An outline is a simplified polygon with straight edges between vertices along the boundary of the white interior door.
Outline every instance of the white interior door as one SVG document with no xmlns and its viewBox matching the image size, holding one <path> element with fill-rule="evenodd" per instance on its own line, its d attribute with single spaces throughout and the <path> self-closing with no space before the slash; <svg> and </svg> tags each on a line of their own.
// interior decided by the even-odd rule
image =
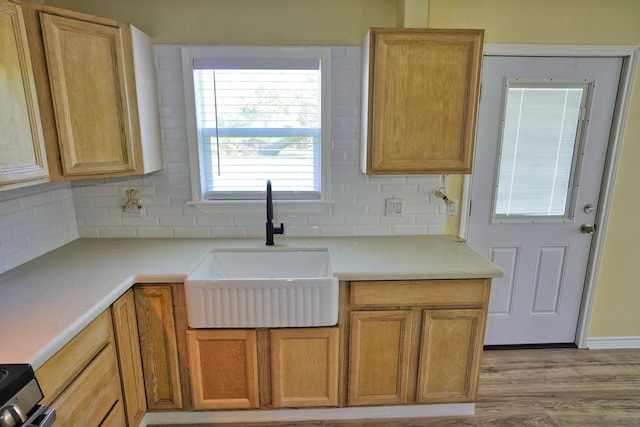
<svg viewBox="0 0 640 427">
<path fill-rule="evenodd" d="M 485 56 L 482 75 L 482 96 L 479 107 L 478 126 L 468 234 L 468 244 L 505 270 L 505 277 L 493 280 L 485 344 L 573 343 L 575 337 L 600 189 L 622 64 L 622 58 L 584 58 Z"/>
</svg>

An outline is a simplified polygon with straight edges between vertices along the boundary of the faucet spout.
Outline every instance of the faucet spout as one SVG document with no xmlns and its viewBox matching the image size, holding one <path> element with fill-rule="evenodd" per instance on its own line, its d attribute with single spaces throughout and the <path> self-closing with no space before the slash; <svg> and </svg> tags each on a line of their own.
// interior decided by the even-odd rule
<svg viewBox="0 0 640 427">
<path fill-rule="evenodd" d="M 266 214 L 267 218 L 266 225 L 266 245 L 270 246 L 274 245 L 273 235 L 277 234 L 284 234 L 284 226 L 281 222 L 280 227 L 274 227 L 273 222 L 273 203 L 271 181 L 267 180 L 266 188 L 267 192 L 266 201 Z"/>
</svg>

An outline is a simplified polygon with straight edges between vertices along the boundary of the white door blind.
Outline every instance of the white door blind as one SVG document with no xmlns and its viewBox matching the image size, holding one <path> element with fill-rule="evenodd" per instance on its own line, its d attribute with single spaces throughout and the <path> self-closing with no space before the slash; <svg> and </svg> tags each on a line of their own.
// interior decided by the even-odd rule
<svg viewBox="0 0 640 427">
<path fill-rule="evenodd" d="M 500 154 L 500 161 L 494 217 L 499 220 L 511 217 L 566 217 L 571 199 L 571 184 L 574 178 L 577 153 L 580 144 L 580 126 L 581 114 L 585 106 L 588 85 L 565 84 L 519 84 L 507 88 L 503 122 L 503 130 Z"/>
<path fill-rule="evenodd" d="M 280 198 L 299 199 L 319 199 L 321 191 L 321 124 L 321 101 L 319 61 L 256 61 L 240 63 L 236 60 L 229 62 L 220 60 L 215 62 L 194 63 L 194 76 L 197 122 L 202 161 L 205 173 L 206 197 L 210 199 L 254 199 L 264 197 L 266 179 L 270 179 Z"/>
</svg>

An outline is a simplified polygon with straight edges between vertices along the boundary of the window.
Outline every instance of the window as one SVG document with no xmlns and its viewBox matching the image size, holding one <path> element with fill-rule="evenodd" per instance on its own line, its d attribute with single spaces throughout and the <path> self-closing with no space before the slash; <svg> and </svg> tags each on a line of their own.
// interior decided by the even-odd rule
<svg viewBox="0 0 640 427">
<path fill-rule="evenodd" d="M 579 160 L 578 155 L 580 144 L 580 127 L 588 92 L 588 84 L 509 83 L 506 88 L 502 135 L 494 216 L 494 220 L 500 221 L 525 218 L 529 221 L 561 219 L 569 217 L 572 198 L 572 184 Z"/>
<path fill-rule="evenodd" d="M 182 52 L 188 118 L 190 147 L 194 201 L 234 201 L 263 200 L 267 181 L 271 179 L 275 199 L 299 201 L 325 200 L 328 186 L 328 173 L 322 173 L 328 167 L 329 139 L 330 48 L 277 48 L 185 47 Z"/>
</svg>

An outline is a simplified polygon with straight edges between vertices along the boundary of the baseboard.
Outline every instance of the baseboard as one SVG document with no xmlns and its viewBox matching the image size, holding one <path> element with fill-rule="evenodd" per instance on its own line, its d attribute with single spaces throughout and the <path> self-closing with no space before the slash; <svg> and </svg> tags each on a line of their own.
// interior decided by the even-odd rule
<svg viewBox="0 0 640 427">
<path fill-rule="evenodd" d="M 147 413 L 138 427 L 144 427 L 150 425 L 169 425 L 192 424 L 279 422 L 341 420 L 368 419 L 429 417 L 440 416 L 473 415 L 475 410 L 475 403 L 460 403 L 456 404 L 442 404 L 370 407 L 332 408 L 318 409 L 291 409 L 269 410 L 216 411 L 180 412 L 165 412 Z"/>
<path fill-rule="evenodd" d="M 640 349 L 640 336 L 624 336 L 622 337 L 591 337 L 587 339 L 586 347 L 589 349 Z"/>
</svg>

